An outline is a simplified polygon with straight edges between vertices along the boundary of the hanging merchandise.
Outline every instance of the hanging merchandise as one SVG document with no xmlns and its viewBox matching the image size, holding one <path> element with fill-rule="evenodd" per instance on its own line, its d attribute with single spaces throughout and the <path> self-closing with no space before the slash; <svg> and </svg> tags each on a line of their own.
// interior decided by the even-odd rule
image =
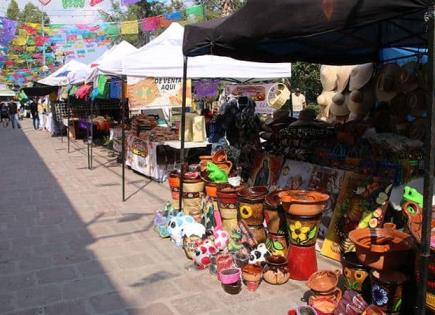
<svg viewBox="0 0 435 315">
<path fill-rule="evenodd" d="M 187 19 L 191 22 L 198 22 L 202 20 L 204 16 L 204 9 L 202 5 L 194 5 L 196 6 L 192 6 L 186 9 L 186 13 Z"/>
<path fill-rule="evenodd" d="M 62 0 L 63 9 L 64 8 L 83 8 L 85 4 L 85 0 Z"/>
<path fill-rule="evenodd" d="M 110 82 L 110 91 L 109 95 L 111 99 L 121 99 L 122 93 L 122 80 L 112 79 Z"/>
<path fill-rule="evenodd" d="M 159 18 L 159 24 L 160 28 L 166 28 L 170 26 L 172 22 L 169 20 L 165 18 L 167 17 L 161 16 L 157 17 Z"/>
<path fill-rule="evenodd" d="M 132 21 L 125 21 L 121 22 L 121 34 L 125 35 L 134 34 L 138 34 L 138 21 L 136 20 Z"/>
<path fill-rule="evenodd" d="M 3 45 L 7 46 L 11 40 L 15 37 L 17 22 L 6 18 L 0 17 L 0 45 Z"/>
<path fill-rule="evenodd" d="M 109 90 L 108 89 L 109 87 L 107 83 L 108 83 L 108 77 L 105 75 L 100 75 L 97 80 L 97 85 L 98 95 L 95 97 L 100 98 L 107 98 Z"/>
</svg>

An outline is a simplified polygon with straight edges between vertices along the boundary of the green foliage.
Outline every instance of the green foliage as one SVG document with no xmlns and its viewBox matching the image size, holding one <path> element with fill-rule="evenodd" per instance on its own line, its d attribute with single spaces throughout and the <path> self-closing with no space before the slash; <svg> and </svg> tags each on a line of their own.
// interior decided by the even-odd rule
<svg viewBox="0 0 435 315">
<path fill-rule="evenodd" d="M 16 1 L 15 0 L 11 0 L 11 2 L 10 2 L 6 12 L 6 17 L 13 20 L 17 20 L 20 14 L 20 10 L 18 5 Z"/>
<path fill-rule="evenodd" d="M 321 94 L 322 88 L 320 81 L 320 65 L 316 64 L 311 64 L 299 62 L 294 62 L 296 63 L 292 63 L 292 75 L 290 81 L 293 92 L 298 87 L 305 96 L 308 103 L 316 103 L 317 96 Z"/>
<path fill-rule="evenodd" d="M 223 5 L 225 1 L 232 1 L 233 4 L 235 9 L 236 10 L 240 9 L 244 4 L 246 0 L 206 0 L 208 1 L 200 0 L 195 0 L 193 4 L 202 4 L 204 5 L 205 15 L 206 20 L 209 20 L 217 18 L 221 16 L 222 10 Z"/>
<path fill-rule="evenodd" d="M 15 0 L 11 0 L 7 9 L 6 16 L 10 19 L 16 20 L 20 22 L 27 23 L 41 23 L 44 19 L 44 24 L 49 24 L 50 20 L 47 14 L 41 11 L 38 7 L 33 4 L 28 2 L 21 11 Z"/>
</svg>

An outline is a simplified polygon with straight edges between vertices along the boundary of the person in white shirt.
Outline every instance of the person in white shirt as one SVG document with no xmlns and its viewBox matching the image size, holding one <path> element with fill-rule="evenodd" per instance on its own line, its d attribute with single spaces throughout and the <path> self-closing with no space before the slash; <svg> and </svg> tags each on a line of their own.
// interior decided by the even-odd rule
<svg viewBox="0 0 435 315">
<path fill-rule="evenodd" d="M 300 113 L 306 106 L 306 100 L 304 95 L 300 93 L 300 89 L 298 88 L 297 87 L 294 93 L 292 93 L 292 101 L 293 117 L 298 118 Z"/>
</svg>

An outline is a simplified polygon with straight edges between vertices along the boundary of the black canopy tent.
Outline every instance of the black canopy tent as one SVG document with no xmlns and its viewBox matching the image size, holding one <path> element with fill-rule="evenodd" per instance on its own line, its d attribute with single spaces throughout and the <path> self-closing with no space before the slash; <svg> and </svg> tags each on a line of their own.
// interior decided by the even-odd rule
<svg viewBox="0 0 435 315">
<path fill-rule="evenodd" d="M 434 20 L 435 1 L 431 0 L 271 0 L 247 0 L 246 5 L 236 13 L 226 18 L 185 26 L 183 52 L 185 56 L 184 66 L 182 115 L 181 126 L 181 163 L 184 164 L 184 140 L 186 99 L 185 92 L 188 57 L 204 55 L 215 55 L 226 56 L 249 61 L 266 62 L 301 61 L 324 64 L 345 65 L 379 61 L 380 51 L 386 48 L 399 48 L 403 47 L 428 48 L 428 83 L 430 94 L 428 101 L 428 119 L 425 148 L 424 201 L 420 270 L 422 283 L 419 287 L 418 301 L 415 313 L 425 314 L 425 305 L 430 247 L 435 143 L 434 62 Z M 183 184 L 181 173 L 180 209 Z"/>
<path fill-rule="evenodd" d="M 22 88 L 22 89 L 26 95 L 32 97 L 45 96 L 52 93 L 53 92 L 57 92 L 57 91 L 59 87 L 57 86 L 51 86 L 35 82 L 32 83 L 34 84 L 30 87 L 26 87 Z"/>
</svg>

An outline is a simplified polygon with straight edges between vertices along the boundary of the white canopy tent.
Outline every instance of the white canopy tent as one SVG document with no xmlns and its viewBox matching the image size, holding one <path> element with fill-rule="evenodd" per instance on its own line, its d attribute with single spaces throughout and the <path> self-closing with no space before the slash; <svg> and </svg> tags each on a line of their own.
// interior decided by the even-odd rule
<svg viewBox="0 0 435 315">
<path fill-rule="evenodd" d="M 0 97 L 14 97 L 16 95 L 15 92 L 10 89 L 5 85 L 4 84 L 0 84 Z"/>
<path fill-rule="evenodd" d="M 128 55 L 122 59 L 122 74 L 129 76 L 146 77 L 166 77 L 179 78 L 183 77 L 183 54 L 182 49 L 184 32 L 184 28 L 178 23 L 172 23 L 168 29 L 155 39 L 135 52 Z M 272 64 L 241 61 L 226 57 L 214 56 L 204 56 L 189 58 L 189 65 L 187 75 L 188 78 L 222 78 L 247 79 L 260 78 L 264 79 L 269 78 L 275 78 L 290 77 L 291 73 L 291 63 L 278 63 Z"/>
<path fill-rule="evenodd" d="M 75 60 L 72 60 L 67 63 L 51 74 L 45 78 L 38 81 L 38 83 L 53 86 L 62 86 L 67 85 L 70 83 L 74 83 L 82 81 L 90 74 L 91 68 L 87 65 L 83 63 L 79 62 Z"/>
</svg>

